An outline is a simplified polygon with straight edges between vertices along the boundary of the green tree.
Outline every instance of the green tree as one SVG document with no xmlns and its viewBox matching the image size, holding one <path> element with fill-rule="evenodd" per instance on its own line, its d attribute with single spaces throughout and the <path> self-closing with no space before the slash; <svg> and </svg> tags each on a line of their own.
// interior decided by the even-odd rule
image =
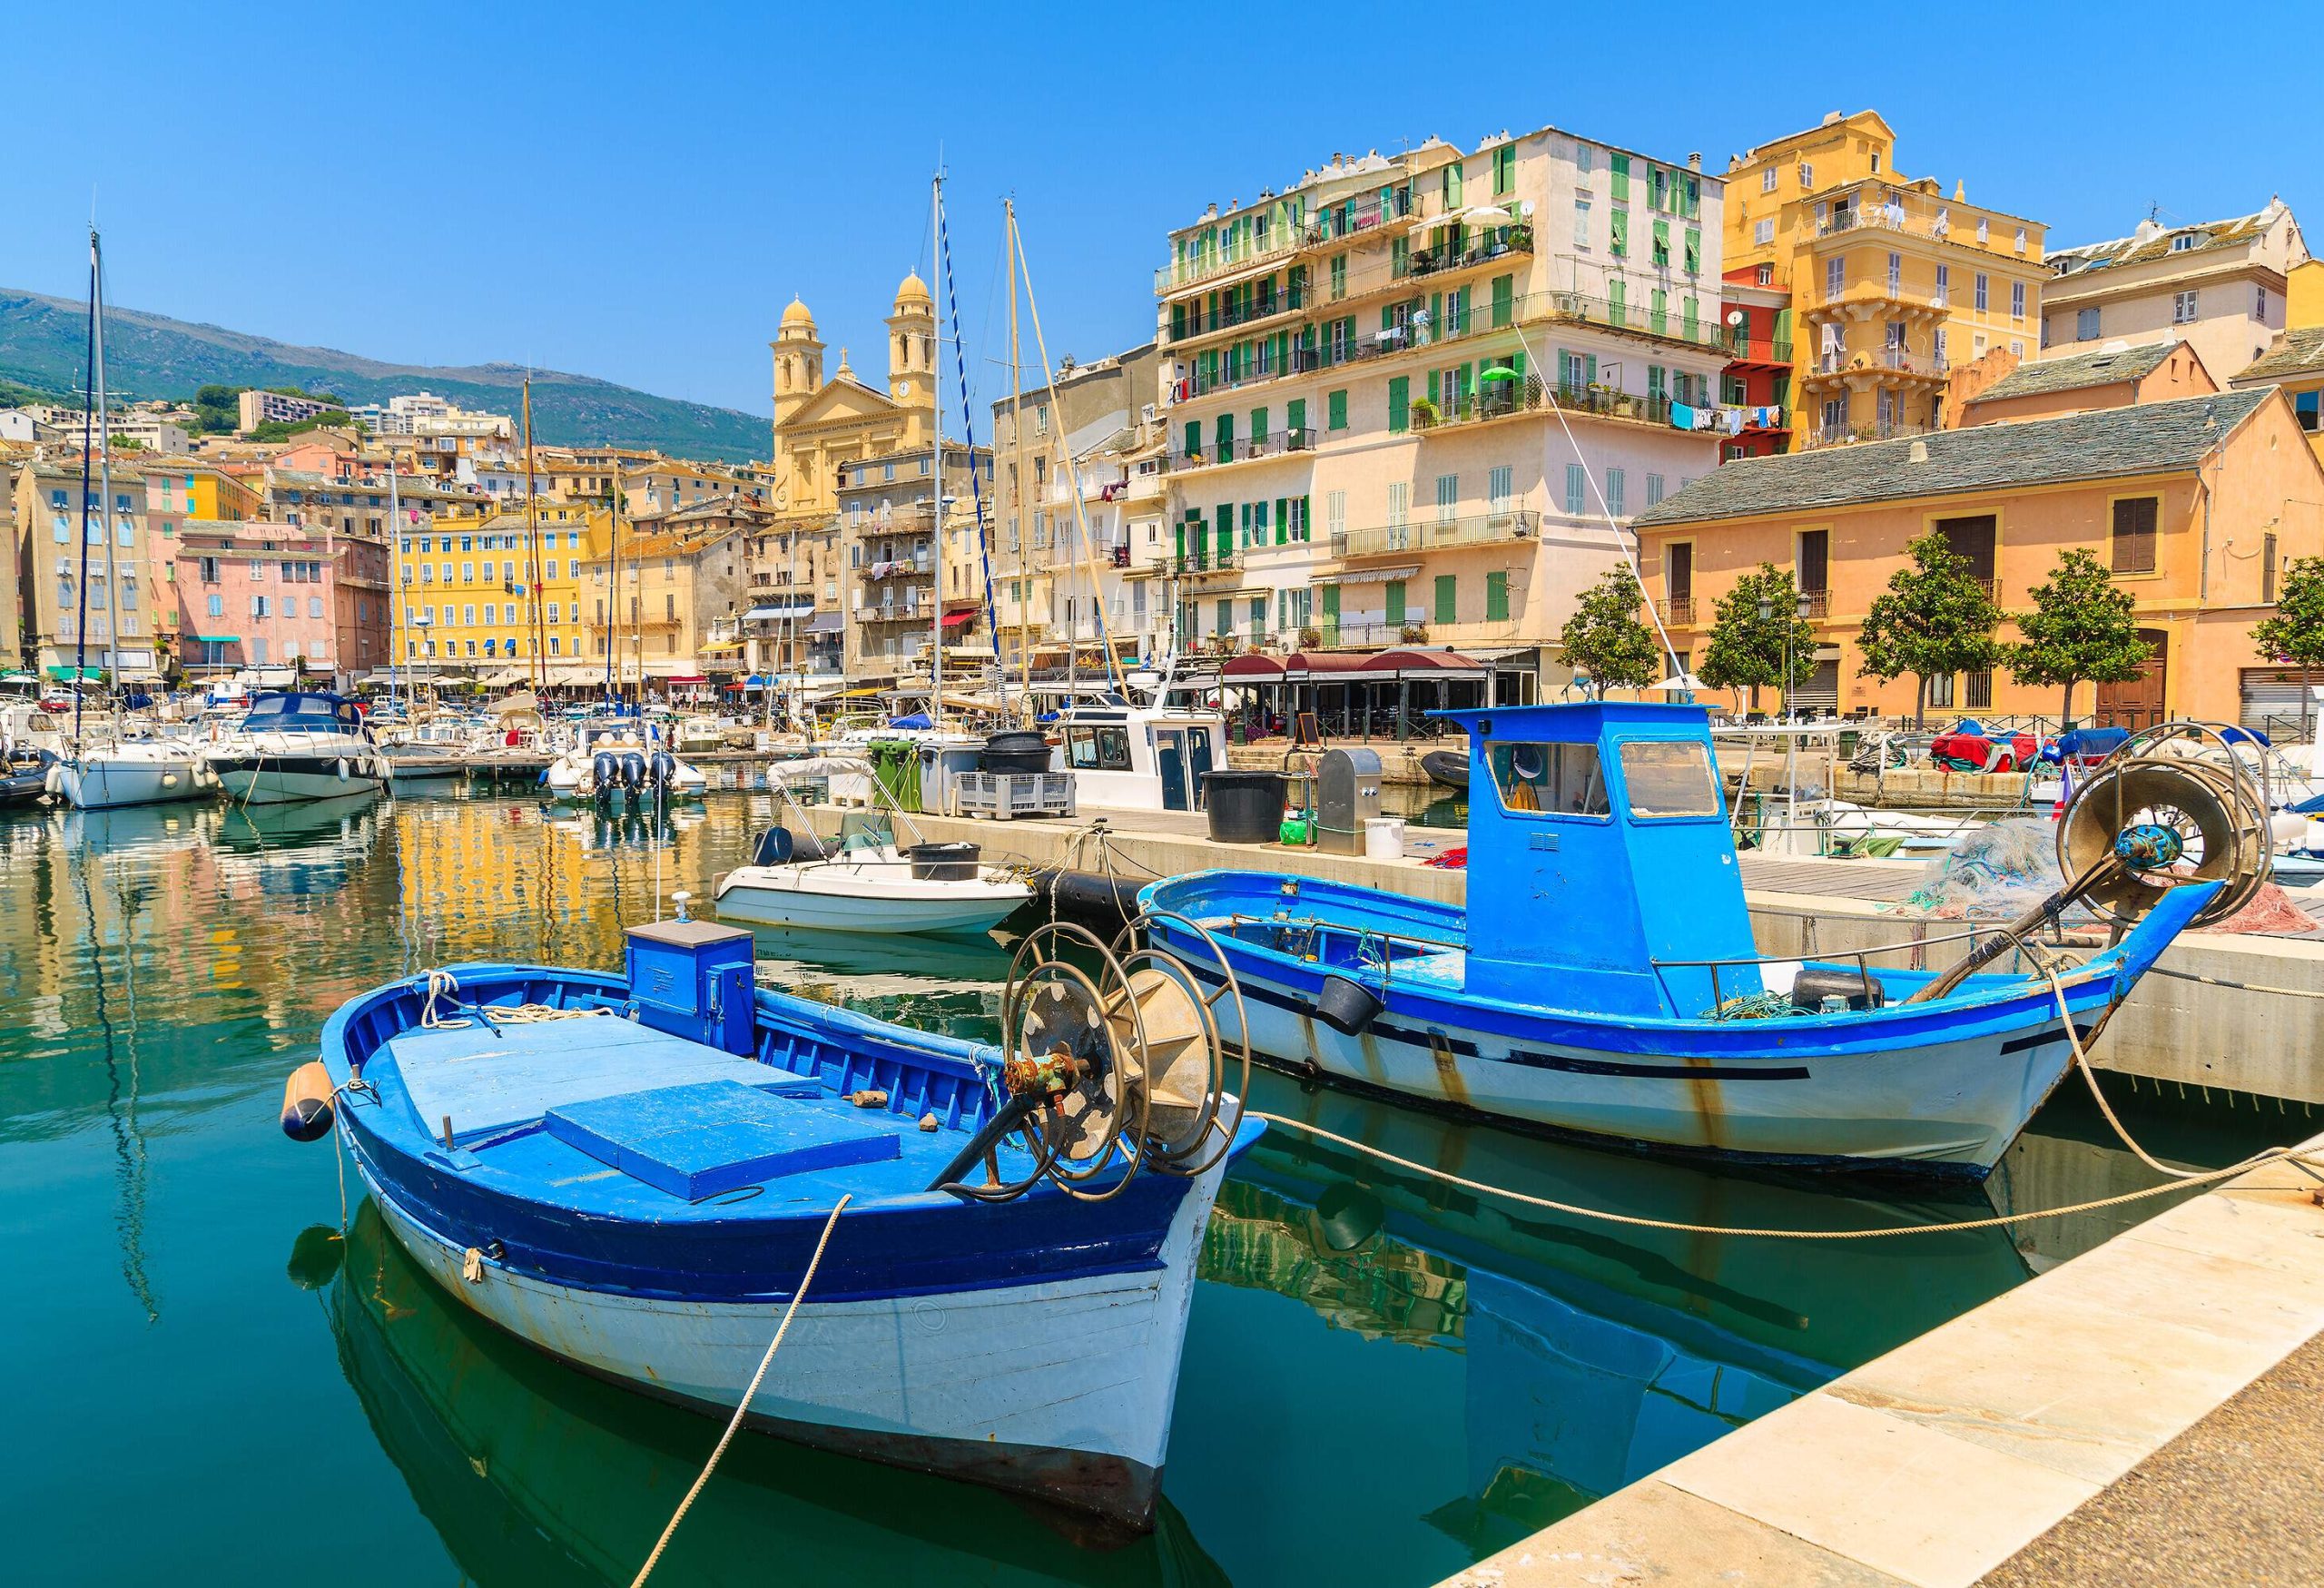
<svg viewBox="0 0 2324 1588">
<path fill-rule="evenodd" d="M 2002 614 L 1983 583 L 1941 533 L 1932 531 L 1906 546 L 1911 564 L 1897 570 L 1868 611 L 1858 639 L 1863 654 L 1858 674 L 1887 681 L 1908 673 L 1916 677 L 1915 726 L 1924 719 L 1931 678 L 1992 667 L 2002 651 L 1994 636 Z"/>
<path fill-rule="evenodd" d="M 2062 686 L 2062 726 L 2070 725 L 2073 693 L 2079 682 L 2116 683 L 2137 677 L 2150 656 L 2137 630 L 2132 595 L 2115 587 L 2109 572 L 2089 551 L 2077 548 L 2062 553 L 2047 581 L 2032 589 L 2033 612 L 2017 619 L 2023 641 L 2006 647 L 2007 663 L 2014 681 L 2024 685 Z"/>
<path fill-rule="evenodd" d="M 1640 688 L 1652 680 L 1660 653 L 1655 636 L 1640 617 L 1643 592 L 1626 564 L 1610 570 L 1598 584 L 1583 593 L 1561 633 L 1566 664 L 1589 677 L 1600 696 L 1610 687 Z"/>
<path fill-rule="evenodd" d="M 2310 677 L 2314 670 L 2324 666 L 2324 557 L 2304 557 L 2295 560 L 2285 573 L 2274 614 L 2258 623 L 2250 633 L 2261 654 L 2301 669 L 2301 733 L 2305 738 L 2309 731 Z"/>
<path fill-rule="evenodd" d="M 1748 687 L 1750 705 L 1756 710 L 1761 686 L 1775 686 L 1787 697 L 1813 673 L 1817 638 L 1813 624 L 1797 616 L 1798 594 L 1791 573 L 1763 562 L 1756 572 L 1745 575 L 1716 605 L 1714 622 L 1696 674 L 1708 686 L 1725 689 Z M 1786 655 L 1790 657 L 1790 676 L 1785 677 Z"/>
</svg>

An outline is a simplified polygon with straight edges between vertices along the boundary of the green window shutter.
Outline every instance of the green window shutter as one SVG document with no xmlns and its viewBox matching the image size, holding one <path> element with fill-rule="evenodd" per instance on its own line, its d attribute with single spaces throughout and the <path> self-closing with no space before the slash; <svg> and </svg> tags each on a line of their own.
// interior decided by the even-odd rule
<svg viewBox="0 0 2324 1588">
<path fill-rule="evenodd" d="M 1335 626 L 1340 615 L 1340 587 L 1334 584 L 1327 584 L 1321 587 L 1321 600 L 1323 615 L 1327 623 Z"/>
<path fill-rule="evenodd" d="M 1513 323 L 1513 275 L 1502 275 L 1492 279 L 1490 284 L 1492 329 L 1503 329 Z"/>
<path fill-rule="evenodd" d="M 1183 340 L 1187 333 L 1186 320 L 1186 306 L 1183 301 L 1171 304 L 1171 334 L 1173 341 Z"/>
<path fill-rule="evenodd" d="M 1460 207 L 1463 202 L 1463 168 L 1460 163 L 1456 162 L 1444 167 L 1444 194 L 1448 212 Z"/>
<path fill-rule="evenodd" d="M 1174 526 L 1174 557 L 1182 562 L 1187 554 L 1187 521 L 1182 520 Z"/>
<path fill-rule="evenodd" d="M 1669 245 L 1669 224 L 1668 221 L 1659 217 L 1652 220 L 1652 239 L 1657 257 L 1657 262 L 1667 261 Z"/>
<path fill-rule="evenodd" d="M 1514 143 L 1509 143 L 1495 152 L 1494 190 L 1496 196 L 1508 196 L 1513 190 L 1514 168 L 1516 150 Z"/>
<path fill-rule="evenodd" d="M 1457 621 L 1457 575 L 1437 575 L 1434 581 L 1434 622 L 1440 625 L 1452 625 Z"/>
<path fill-rule="evenodd" d="M 1689 274 L 1699 273 L 1702 235 L 1699 228 L 1690 228 L 1686 231 L 1684 240 L 1684 269 Z"/>
<path fill-rule="evenodd" d="M 1289 516 L 1287 510 L 1289 498 L 1276 498 L 1274 542 L 1279 546 L 1288 542 Z"/>
<path fill-rule="evenodd" d="M 1598 361 L 1596 353 L 1588 354 L 1585 360 L 1585 384 L 1591 386 L 1597 385 L 1598 369 Z"/>
<path fill-rule="evenodd" d="M 1682 329 L 1684 337 L 1690 342 L 1699 340 L 1700 332 L 1698 300 L 1691 295 L 1682 299 Z"/>
<path fill-rule="evenodd" d="M 1610 252 L 1617 256 L 1627 256 L 1629 249 L 1629 211 L 1618 208 L 1610 211 Z M 1617 197 L 1623 196 L 1621 189 L 1618 186 Z"/>
<path fill-rule="evenodd" d="M 1202 423 L 1196 419 L 1187 421 L 1185 429 L 1185 454 L 1189 458 L 1199 458 L 1202 453 Z"/>
<path fill-rule="evenodd" d="M 1232 503 L 1224 503 L 1219 505 L 1215 521 L 1215 545 L 1217 561 L 1223 566 L 1231 562 L 1235 530 L 1235 510 Z"/>
<path fill-rule="evenodd" d="M 1610 156 L 1610 198 L 1617 202 L 1627 202 L 1630 195 L 1630 161 L 1627 154 L 1616 153 Z"/>
<path fill-rule="evenodd" d="M 1224 462 L 1231 460 L 1234 445 L 1234 421 L 1232 413 L 1222 413 L 1215 419 L 1215 455 L 1217 461 Z"/>
<path fill-rule="evenodd" d="M 1618 278 L 1608 282 L 1608 321 L 1610 325 L 1620 327 L 1626 325 L 1626 305 L 1627 282 Z"/>
<path fill-rule="evenodd" d="M 1486 619 L 1491 622 L 1507 622 L 1510 616 L 1508 573 L 1500 569 L 1486 573 Z"/>
<path fill-rule="evenodd" d="M 1305 430 L 1306 425 L 1305 399 L 1293 399 L 1286 403 L 1286 430 L 1293 434 Z"/>
<path fill-rule="evenodd" d="M 1221 635 L 1231 634 L 1234 626 L 1231 598 L 1220 598 L 1216 603 L 1216 632 Z"/>
<path fill-rule="evenodd" d="M 1428 372 L 1427 399 L 1433 407 L 1440 405 L 1443 399 L 1440 390 L 1440 371 L 1433 370 Z"/>
<path fill-rule="evenodd" d="M 1391 433 L 1402 433 L 1409 429 L 1409 377 L 1398 376 L 1391 379 L 1388 384 L 1388 429 Z"/>
<path fill-rule="evenodd" d="M 1310 497 L 1304 494 L 1298 498 L 1302 509 L 1299 517 L 1301 530 L 1301 539 L 1305 540 L 1312 533 L 1312 508 Z"/>
<path fill-rule="evenodd" d="M 1327 426 L 1335 432 L 1348 429 L 1347 404 L 1348 394 L 1344 388 L 1327 393 Z"/>
<path fill-rule="evenodd" d="M 1384 621 L 1387 626 L 1399 626 L 1406 622 L 1406 586 L 1404 580 L 1389 581 L 1384 587 Z"/>
<path fill-rule="evenodd" d="M 1253 409 L 1251 415 L 1251 440 L 1255 448 L 1264 445 L 1268 432 L 1268 409 L 1263 407 Z"/>
</svg>

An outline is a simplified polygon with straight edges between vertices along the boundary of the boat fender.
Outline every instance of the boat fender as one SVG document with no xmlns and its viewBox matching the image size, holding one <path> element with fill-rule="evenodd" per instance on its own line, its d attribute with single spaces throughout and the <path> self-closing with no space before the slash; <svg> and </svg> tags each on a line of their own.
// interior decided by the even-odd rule
<svg viewBox="0 0 2324 1588">
<path fill-rule="evenodd" d="M 752 863 L 758 866 L 774 866 L 789 863 L 795 854 L 793 835 L 787 828 L 779 824 L 771 827 L 761 834 L 753 854 Z"/>
<path fill-rule="evenodd" d="M 334 1123 L 333 1086 L 327 1070 L 320 1060 L 311 1060 L 294 1070 L 287 1080 L 281 1112 L 281 1128 L 290 1139 L 302 1142 L 317 1140 L 330 1131 Z"/>
<path fill-rule="evenodd" d="M 1344 976 L 1326 975 L 1313 1003 L 1312 1014 L 1345 1036 L 1361 1036 L 1385 1007 L 1380 998 L 1361 984 Z"/>
<path fill-rule="evenodd" d="M 346 758 L 342 757 L 336 762 L 336 773 L 338 780 L 343 783 L 350 780 L 350 766 Z"/>
<path fill-rule="evenodd" d="M 1849 970 L 1804 968 L 1794 977 L 1789 998 L 1794 1008 L 1813 1012 L 1824 1011 L 1827 999 L 1840 998 L 1849 1010 L 1880 1009 L 1886 1002 L 1885 989 L 1877 976 Z"/>
</svg>

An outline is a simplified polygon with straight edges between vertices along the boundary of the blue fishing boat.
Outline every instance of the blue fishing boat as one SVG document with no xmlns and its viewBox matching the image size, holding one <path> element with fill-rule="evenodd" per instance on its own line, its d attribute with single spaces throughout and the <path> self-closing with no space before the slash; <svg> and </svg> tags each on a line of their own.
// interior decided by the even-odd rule
<svg viewBox="0 0 2324 1588">
<path fill-rule="evenodd" d="M 2265 874 L 2264 827 L 2240 773 L 2188 759 L 2129 754 L 2087 779 L 2059 826 L 2065 885 L 2022 921 L 1901 944 L 1902 964 L 1867 950 L 1831 964 L 1760 954 L 1754 940 L 1704 710 L 1691 706 L 1598 702 L 1443 714 L 1467 731 L 1472 796 L 1466 909 L 1350 884 L 1266 873 L 1215 870 L 1148 884 L 1140 894 L 1160 947 L 1184 950 L 1198 924 L 1239 979 L 1251 1045 L 1261 1058 L 1318 1077 L 1559 1133 L 1787 1165 L 1891 1169 L 1984 1177 L 2073 1062 L 2061 1001 L 2085 1040 L 2094 1034 L 2178 931 L 2238 908 Z M 2029 940 L 2080 900 L 2124 929 L 2111 947 L 2051 978 L 2024 959 Z M 1941 971 L 1915 969 L 1950 942 L 1961 962 Z M 2022 956 L 2016 970 L 1982 970 L 2005 956 Z"/>
<path fill-rule="evenodd" d="M 346 1002 L 323 1029 L 320 1058 L 291 1077 L 283 1128 L 302 1140 L 337 1130 L 394 1238 L 450 1295 L 509 1332 L 589 1372 L 724 1418 L 748 1397 L 749 1423 L 803 1442 L 1030 1494 L 1139 1528 L 1153 1518 L 1200 1237 L 1226 1167 L 1260 1131 L 1223 1088 L 1218 1046 L 1149 1044 L 1202 1017 L 1197 983 L 1177 970 L 1156 991 L 1157 954 L 1097 981 L 1065 962 L 1021 954 L 1004 1010 L 1005 1049 L 913 1031 L 755 985 L 750 932 L 685 918 L 630 929 L 623 974 L 516 964 L 462 964 L 391 982 Z M 797 1317 L 753 1395 L 753 1376 L 793 1300 Z"/>
</svg>

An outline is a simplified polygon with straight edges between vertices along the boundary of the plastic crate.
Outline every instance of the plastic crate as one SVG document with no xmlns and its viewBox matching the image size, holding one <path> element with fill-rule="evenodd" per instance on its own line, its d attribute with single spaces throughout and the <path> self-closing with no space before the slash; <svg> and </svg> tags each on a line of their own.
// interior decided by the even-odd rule
<svg viewBox="0 0 2324 1588">
<path fill-rule="evenodd" d="M 999 820 L 1073 815 L 1077 813 L 1074 780 L 1071 773 L 1003 774 L 963 773 L 955 777 L 951 792 L 951 814 Z"/>
</svg>

